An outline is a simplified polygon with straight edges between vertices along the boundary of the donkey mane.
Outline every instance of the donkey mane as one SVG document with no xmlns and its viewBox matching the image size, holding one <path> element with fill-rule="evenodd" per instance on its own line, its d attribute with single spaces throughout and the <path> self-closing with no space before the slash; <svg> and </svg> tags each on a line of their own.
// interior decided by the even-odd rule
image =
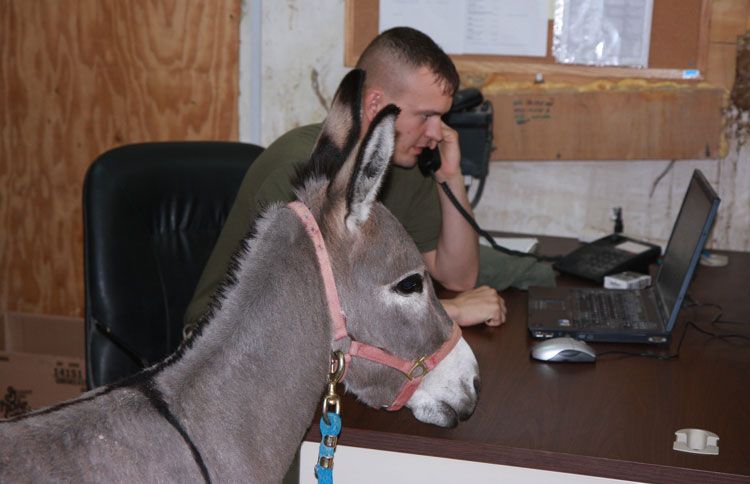
<svg viewBox="0 0 750 484">
<path fill-rule="evenodd" d="M 206 310 L 198 320 L 190 332 L 178 347 L 177 353 L 180 353 L 192 347 L 193 342 L 201 335 L 206 325 L 212 320 L 219 309 L 228 292 L 238 283 L 238 273 L 240 269 L 240 262 L 247 254 L 250 246 L 257 234 L 258 223 L 266 217 L 266 213 L 271 206 L 262 207 L 257 216 L 250 223 L 245 235 L 233 252 L 230 258 L 225 275 L 210 298 Z"/>
<path fill-rule="evenodd" d="M 234 250 L 228 263 L 227 272 L 211 297 L 206 310 L 188 336 L 179 346 L 174 356 L 179 357 L 181 353 L 190 348 L 197 337 L 202 333 L 203 329 L 215 316 L 220 309 L 228 293 L 239 281 L 238 277 L 241 267 L 241 261 L 248 257 L 260 233 L 266 230 L 271 224 L 278 210 L 284 205 L 280 202 L 273 202 L 261 206 L 258 215 L 251 221 L 246 234 Z M 335 173 L 317 173 L 316 169 L 311 168 L 312 163 L 308 162 L 297 168 L 297 178 L 294 182 L 293 189 L 296 199 L 300 199 L 300 194 L 310 190 L 316 185 L 330 182 Z"/>
</svg>

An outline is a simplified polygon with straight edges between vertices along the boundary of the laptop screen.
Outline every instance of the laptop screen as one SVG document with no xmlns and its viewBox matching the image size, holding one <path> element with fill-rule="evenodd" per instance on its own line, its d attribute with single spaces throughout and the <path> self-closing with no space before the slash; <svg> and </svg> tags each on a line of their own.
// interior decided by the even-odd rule
<svg viewBox="0 0 750 484">
<path fill-rule="evenodd" d="M 666 329 L 670 330 L 674 324 L 685 294 L 702 251 L 718 207 L 719 199 L 713 189 L 699 170 L 695 170 L 692 177 L 671 234 L 656 281 L 656 286 L 669 316 Z"/>
</svg>

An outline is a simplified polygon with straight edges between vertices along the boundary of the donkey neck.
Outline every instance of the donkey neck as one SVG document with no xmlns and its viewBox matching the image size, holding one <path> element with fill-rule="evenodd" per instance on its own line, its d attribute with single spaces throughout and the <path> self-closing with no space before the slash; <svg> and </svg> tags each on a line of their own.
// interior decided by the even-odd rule
<svg viewBox="0 0 750 484">
<path fill-rule="evenodd" d="M 221 446 L 224 439 L 221 434 L 237 435 L 247 452 L 257 452 L 259 445 L 281 457 L 293 455 L 320 401 L 330 360 L 331 333 L 327 306 L 314 250 L 300 222 L 291 211 L 277 206 L 270 208 L 258 222 L 256 236 L 244 242 L 246 246 L 237 260 L 234 275 L 235 283 L 226 287 L 212 316 L 188 349 L 157 376 L 157 382 L 177 416 L 188 423 L 188 433 L 198 433 L 211 446 Z"/>
</svg>

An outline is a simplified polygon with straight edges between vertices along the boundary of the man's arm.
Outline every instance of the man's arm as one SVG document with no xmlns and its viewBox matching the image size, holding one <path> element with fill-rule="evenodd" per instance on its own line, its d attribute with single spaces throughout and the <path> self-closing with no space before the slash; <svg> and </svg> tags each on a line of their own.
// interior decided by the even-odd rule
<svg viewBox="0 0 750 484">
<path fill-rule="evenodd" d="M 478 236 L 441 187 L 437 188 L 442 217 L 441 226 L 436 249 L 422 254 L 430 272 L 445 288 L 460 292 L 453 299 L 441 299 L 442 304 L 449 316 L 461 326 L 466 326 L 483 323 L 493 327 L 505 323 L 507 311 L 504 301 L 494 288 L 484 286 L 475 288 L 479 267 Z M 448 187 L 465 211 L 473 217 L 472 211 L 460 169 L 460 153 L 458 133 L 441 121 L 442 139 L 439 145 L 441 157 L 441 167 L 435 173 L 436 183 L 446 183 Z"/>
<path fill-rule="evenodd" d="M 428 270 L 445 288 L 456 291 L 466 291 L 475 287 L 478 274 L 479 263 L 477 234 L 453 204 L 441 187 L 438 187 L 438 195 L 442 213 L 442 222 L 436 249 L 423 254 Z M 460 151 L 457 132 L 441 121 L 442 134 L 443 138 L 439 146 L 441 158 L 441 166 L 434 175 L 437 183 L 445 182 L 466 211 L 473 216 L 460 169 Z"/>
</svg>

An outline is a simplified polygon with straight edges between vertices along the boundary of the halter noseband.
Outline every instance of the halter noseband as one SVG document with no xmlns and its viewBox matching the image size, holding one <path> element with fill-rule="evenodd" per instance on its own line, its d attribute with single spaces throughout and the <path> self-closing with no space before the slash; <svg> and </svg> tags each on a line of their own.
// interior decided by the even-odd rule
<svg viewBox="0 0 750 484">
<path fill-rule="evenodd" d="M 332 269 L 326 246 L 319 228 L 311 212 L 302 202 L 294 201 L 287 204 L 302 221 L 307 233 L 314 245 L 322 276 L 331 320 L 334 342 L 349 336 L 351 342 L 349 348 L 345 355 L 345 363 L 347 367 L 353 357 L 358 357 L 388 366 L 399 371 L 407 378 L 392 404 L 385 409 L 390 410 L 398 410 L 409 400 L 425 376 L 441 361 L 450 353 L 462 335 L 458 326 L 454 321 L 451 336 L 432 355 L 425 355 L 413 361 L 407 360 L 394 355 L 380 348 L 354 340 L 348 332 L 346 325 L 346 317 L 341 307 L 336 287 Z"/>
</svg>

